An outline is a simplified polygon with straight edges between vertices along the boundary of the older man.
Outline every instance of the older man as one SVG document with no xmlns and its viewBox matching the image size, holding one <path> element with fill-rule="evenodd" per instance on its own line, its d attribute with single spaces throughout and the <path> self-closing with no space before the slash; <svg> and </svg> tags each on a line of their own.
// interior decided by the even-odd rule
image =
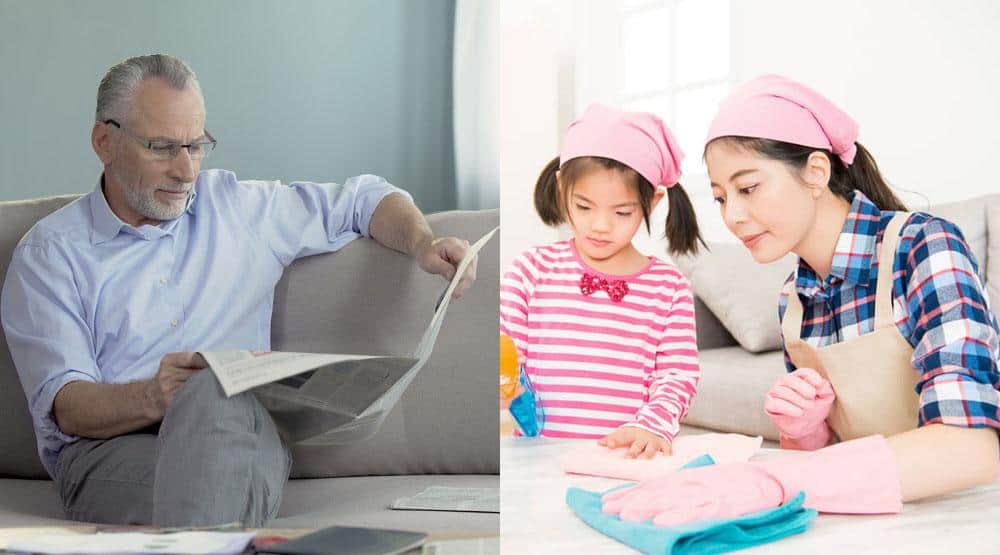
<svg viewBox="0 0 1000 555">
<path fill-rule="evenodd" d="M 2 324 L 31 409 L 42 463 L 56 482 L 69 517 L 85 521 L 171 525 L 208 525 L 236 521 L 257 527 L 276 514 L 292 461 L 268 414 L 249 392 L 226 399 L 198 351 L 228 349 L 269 350 L 273 291 L 284 267 L 299 257 L 337 250 L 358 237 L 369 236 L 387 247 L 412 255 L 423 270 L 451 278 L 469 243 L 455 238 L 436 238 L 408 194 L 374 175 L 357 176 L 342 184 L 243 182 L 226 170 L 199 171 L 202 160 L 213 150 L 216 141 L 205 128 L 205 106 L 197 79 L 185 62 L 163 54 L 130 58 L 111 68 L 100 83 L 91 143 L 105 169 L 95 190 L 46 218 L 29 231 L 15 250 L 3 291 Z M 474 264 L 456 291 L 458 296 L 474 278 Z"/>
</svg>

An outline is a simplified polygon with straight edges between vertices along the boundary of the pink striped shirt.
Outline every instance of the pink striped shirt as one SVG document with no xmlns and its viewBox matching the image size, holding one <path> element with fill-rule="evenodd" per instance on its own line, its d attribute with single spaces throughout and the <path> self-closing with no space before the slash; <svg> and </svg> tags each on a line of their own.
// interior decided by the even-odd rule
<svg viewBox="0 0 1000 555">
<path fill-rule="evenodd" d="M 675 266 L 653 257 L 642 271 L 628 276 L 611 276 L 592 269 L 582 261 L 571 240 L 530 249 L 516 258 L 500 282 L 500 331 L 512 338 L 522 357 L 527 374 L 535 385 L 545 415 L 543 437 L 600 438 L 623 425 L 636 426 L 673 439 L 694 395 L 699 377 L 693 299 L 688 280 Z M 614 302 L 603 289 L 586 296 L 581 293 L 580 282 L 585 272 L 612 280 L 625 279 L 630 290 L 621 302 Z"/>
</svg>

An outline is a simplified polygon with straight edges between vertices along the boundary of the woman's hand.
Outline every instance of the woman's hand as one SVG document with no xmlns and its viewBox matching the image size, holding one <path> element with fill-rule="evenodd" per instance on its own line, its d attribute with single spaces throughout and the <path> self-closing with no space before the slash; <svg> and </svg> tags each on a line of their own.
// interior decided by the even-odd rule
<svg viewBox="0 0 1000 555">
<path fill-rule="evenodd" d="M 671 442 L 662 436 L 634 426 L 623 426 L 598 441 L 598 444 L 613 449 L 618 447 L 629 446 L 626 458 L 641 458 L 652 459 L 659 451 L 669 456 L 671 453 Z"/>
<path fill-rule="evenodd" d="M 814 369 L 804 367 L 784 376 L 776 382 L 766 396 L 764 407 L 765 411 L 784 437 L 808 449 L 815 449 L 825 446 L 830 436 L 830 431 L 825 422 L 836 396 L 830 383 Z"/>
</svg>

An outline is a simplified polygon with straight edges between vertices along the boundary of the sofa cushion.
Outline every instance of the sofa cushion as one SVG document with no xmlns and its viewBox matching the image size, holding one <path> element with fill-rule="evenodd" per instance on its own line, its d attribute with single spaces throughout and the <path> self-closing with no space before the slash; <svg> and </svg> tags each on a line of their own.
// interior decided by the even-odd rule
<svg viewBox="0 0 1000 555">
<path fill-rule="evenodd" d="M 496 390 L 498 307 L 498 241 L 495 237 L 480 255 L 477 282 L 462 300 L 451 304 L 432 357 L 371 441 L 346 446 L 294 448 L 293 476 L 324 476 L 423 473 L 498 473 L 498 412 Z M 273 347 L 277 350 L 382 354 L 411 354 L 433 312 L 434 304 L 447 282 L 424 273 L 408 257 L 377 245 L 373 240 L 357 240 L 337 253 L 304 258 L 292 263 L 277 286 L 273 319 Z M 26 400 L 4 338 L 0 337 L 0 419 L 0 477 L 48 478 L 39 460 Z M 0 281 L 5 275 L 16 242 L 38 220 L 78 197 L 74 195 L 24 201 L 0 202 Z M 497 209 L 474 212 L 446 212 L 427 217 L 436 232 L 474 240 L 500 222 Z"/>
<path fill-rule="evenodd" d="M 993 195 L 987 199 L 987 233 L 989 239 L 985 262 L 980 262 L 986 265 L 986 275 L 987 289 L 992 306 L 995 312 L 1000 308 L 1000 195 Z"/>
<path fill-rule="evenodd" d="M 790 254 L 772 264 L 758 264 L 742 244 L 722 243 L 710 243 L 710 250 L 695 256 L 679 256 L 674 258 L 675 263 L 689 277 L 694 292 L 709 308 L 741 346 L 752 352 L 763 352 L 782 348 L 777 312 L 778 295 L 785 280 L 794 268 L 797 258 Z"/>
<path fill-rule="evenodd" d="M 775 351 L 759 354 L 752 354 L 740 347 L 735 346 L 700 351 L 699 360 L 701 376 L 697 390 L 683 424 L 719 431 L 758 435 L 770 440 L 777 440 L 778 432 L 764 412 L 763 404 L 766 393 L 777 379 L 785 373 L 782 351 Z"/>
<path fill-rule="evenodd" d="M 48 477 L 38 457 L 32 422 L 27 407 L 26 399 L 10 354 L 4 334 L 0 333 L 0 423 L 0 476 L 31 478 L 44 478 Z M 0 288 L 5 279 L 8 266 L 14 249 L 22 236 L 40 219 L 76 199 L 78 194 L 30 200 L 0 202 Z"/>
</svg>

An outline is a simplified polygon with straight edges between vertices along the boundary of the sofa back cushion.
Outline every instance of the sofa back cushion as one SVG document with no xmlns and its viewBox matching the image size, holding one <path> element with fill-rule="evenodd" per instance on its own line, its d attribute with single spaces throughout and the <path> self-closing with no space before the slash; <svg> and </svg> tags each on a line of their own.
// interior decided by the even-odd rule
<svg viewBox="0 0 1000 555">
<path fill-rule="evenodd" d="M 27 407 L 26 399 L 10 354 L 4 334 L 0 333 L 0 476 L 7 477 L 42 478 L 48 477 L 38 457 L 32 423 Z M 22 236 L 40 219 L 76 199 L 79 195 L 68 195 L 31 200 L 0 202 L 0 287 L 4 281 L 13 251 Z"/>
<path fill-rule="evenodd" d="M 451 303 L 432 356 L 384 422 L 378 434 L 368 441 L 338 446 L 293 446 L 293 477 L 319 477 L 357 475 L 499 473 L 498 336 L 499 276 L 499 239 L 496 235 L 479 255 L 477 281 L 461 300 Z M 410 258 L 366 240 L 358 240 L 333 255 L 323 255 L 297 260 L 287 271 L 277 287 L 272 328 L 273 349 L 288 351 L 410 355 L 420 339 L 447 282 L 420 270 Z M 500 223 L 498 210 L 435 213 L 427 217 L 436 234 L 462 237 L 472 242 Z"/>
<path fill-rule="evenodd" d="M 293 476 L 310 477 L 423 473 L 498 473 L 497 347 L 499 266 L 497 237 L 480 254 L 477 281 L 462 300 L 452 303 L 430 360 L 386 419 L 380 432 L 368 441 L 346 446 L 293 448 Z M 372 354 L 411 354 L 432 314 L 435 302 L 447 283 L 443 279 L 423 273 L 410 258 L 366 240 L 358 240 L 336 253 L 303 258 L 290 265 L 276 288 L 271 341 L 275 350 Z M 38 459 L 32 425 L 25 398 L 4 337 L 0 338 L 0 477 L 47 478 Z M 15 246 L 26 231 L 38 220 L 78 197 L 74 195 L 24 201 L 0 202 L 0 286 Z M 455 211 L 429 215 L 428 219 L 436 233 L 474 240 L 499 223 L 498 210 L 468 212 Z"/>
</svg>

